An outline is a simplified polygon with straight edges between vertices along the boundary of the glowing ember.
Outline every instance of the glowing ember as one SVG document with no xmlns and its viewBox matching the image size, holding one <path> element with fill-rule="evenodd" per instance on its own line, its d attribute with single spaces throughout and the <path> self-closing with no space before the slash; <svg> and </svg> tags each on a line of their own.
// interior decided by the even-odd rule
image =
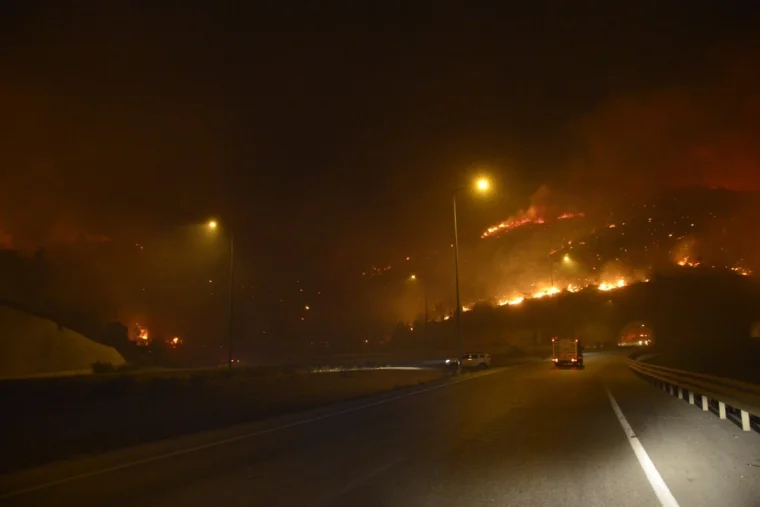
<svg viewBox="0 0 760 507">
<path fill-rule="evenodd" d="M 472 308 L 469 306 L 462 306 L 461 310 L 463 311 L 461 312 L 467 312 L 471 311 Z"/>
<path fill-rule="evenodd" d="M 744 268 L 740 266 L 736 266 L 731 268 L 731 272 L 732 271 L 743 276 L 748 276 L 752 273 L 751 270 Z"/>
</svg>

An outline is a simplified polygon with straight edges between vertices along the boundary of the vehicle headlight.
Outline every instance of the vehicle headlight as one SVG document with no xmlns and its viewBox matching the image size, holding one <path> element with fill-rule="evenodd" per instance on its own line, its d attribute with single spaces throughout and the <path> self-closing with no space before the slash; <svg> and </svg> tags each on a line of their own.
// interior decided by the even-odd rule
<svg viewBox="0 0 760 507">
<path fill-rule="evenodd" d="M 446 359 L 445 362 L 445 364 L 449 364 L 451 363 L 451 359 Z"/>
</svg>

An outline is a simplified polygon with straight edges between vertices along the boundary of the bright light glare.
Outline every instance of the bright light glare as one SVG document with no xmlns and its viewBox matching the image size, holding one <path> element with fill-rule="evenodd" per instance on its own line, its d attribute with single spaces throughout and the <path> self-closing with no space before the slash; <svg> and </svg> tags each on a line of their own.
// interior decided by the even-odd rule
<svg viewBox="0 0 760 507">
<path fill-rule="evenodd" d="M 207 225 L 211 229 L 216 229 L 218 225 L 216 221 L 214 220 L 210 220 Z"/>
<path fill-rule="evenodd" d="M 477 180 L 476 185 L 477 190 L 481 191 L 482 192 L 488 191 L 490 187 L 490 183 L 488 179 L 484 178 L 481 178 Z"/>
<path fill-rule="evenodd" d="M 416 280 L 416 275 L 413 274 L 410 276 L 410 280 Z"/>
<path fill-rule="evenodd" d="M 567 263 L 567 262 L 571 262 L 569 261 L 571 260 L 569 255 L 567 254 L 565 254 L 563 258 L 563 261 Z"/>
</svg>

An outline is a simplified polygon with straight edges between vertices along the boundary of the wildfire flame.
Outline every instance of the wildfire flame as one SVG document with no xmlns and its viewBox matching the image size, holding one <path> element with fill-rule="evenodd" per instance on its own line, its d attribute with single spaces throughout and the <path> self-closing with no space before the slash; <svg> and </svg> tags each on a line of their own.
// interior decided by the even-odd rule
<svg viewBox="0 0 760 507">
<path fill-rule="evenodd" d="M 543 224 L 544 220 L 541 218 L 531 218 L 527 217 L 517 220 L 508 220 L 500 223 L 494 226 L 489 227 L 481 236 L 483 238 L 493 235 L 493 234 L 518 228 L 527 224 Z"/>
<path fill-rule="evenodd" d="M 538 299 L 542 298 L 546 296 L 550 296 L 558 293 L 562 291 L 556 287 L 552 287 L 547 289 L 541 290 L 537 292 L 532 295 L 532 298 L 537 299 Z"/>
<path fill-rule="evenodd" d="M 543 289 L 529 295 L 523 296 L 506 297 L 497 301 L 498 306 L 509 306 L 519 305 L 528 299 L 540 299 L 553 296 L 563 292 L 577 293 L 585 288 L 594 286 L 601 291 L 608 291 L 628 286 L 629 282 L 624 278 L 620 278 L 616 280 L 607 282 L 602 282 L 597 285 L 592 283 L 580 284 L 568 284 L 565 288 L 552 287 Z M 463 311 L 470 311 L 473 306 L 463 306 Z M 447 316 L 442 320 L 449 320 Z M 643 281 L 649 281 L 648 279 Z"/>
<path fill-rule="evenodd" d="M 628 283 L 622 278 L 613 283 L 609 282 L 603 282 L 599 284 L 598 289 L 601 291 L 606 291 L 613 290 L 618 288 L 625 287 Z"/>
<path fill-rule="evenodd" d="M 138 323 L 135 324 L 134 334 L 129 337 L 139 346 L 148 346 L 150 342 L 150 336 L 147 328 L 142 326 Z"/>
<path fill-rule="evenodd" d="M 701 263 L 700 261 L 696 260 L 692 260 L 687 256 L 677 261 L 678 266 L 689 267 L 698 267 Z"/>
<path fill-rule="evenodd" d="M 752 271 L 748 269 L 744 268 L 740 266 L 736 266 L 731 268 L 731 272 L 732 271 L 739 274 L 743 276 L 747 276 L 751 275 Z"/>
<path fill-rule="evenodd" d="M 577 213 L 573 213 L 567 212 L 557 217 L 557 220 L 561 220 L 575 218 L 584 218 L 586 214 L 581 212 Z"/>
<path fill-rule="evenodd" d="M 526 298 L 519 296 L 512 299 L 506 299 L 498 301 L 498 305 L 500 306 L 509 305 L 517 305 L 523 302 Z"/>
<path fill-rule="evenodd" d="M 481 235 L 481 238 L 485 238 L 499 233 L 508 231 L 530 224 L 535 224 L 539 225 L 545 223 L 545 219 L 541 217 L 529 216 L 523 216 L 525 217 L 508 219 L 500 223 L 490 227 Z M 556 217 L 556 220 L 563 220 L 575 218 L 581 218 L 585 217 L 585 213 L 573 213 L 567 212 Z"/>
</svg>

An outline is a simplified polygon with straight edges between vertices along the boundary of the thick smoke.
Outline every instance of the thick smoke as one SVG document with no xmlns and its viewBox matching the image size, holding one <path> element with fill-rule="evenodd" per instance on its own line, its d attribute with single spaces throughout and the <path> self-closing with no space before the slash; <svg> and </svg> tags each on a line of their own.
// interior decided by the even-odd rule
<svg viewBox="0 0 760 507">
<path fill-rule="evenodd" d="M 760 144 L 760 75 L 755 58 L 747 56 L 706 69 L 696 84 L 682 85 L 641 94 L 619 96 L 601 105 L 598 109 L 576 123 L 573 128 L 578 144 L 565 177 L 559 184 L 591 209 L 615 207 L 620 201 L 640 200 L 674 188 L 722 188 L 741 191 L 760 190 Z"/>
<path fill-rule="evenodd" d="M 499 246 L 479 246 L 476 264 L 480 266 L 470 293 L 477 297 L 498 297 L 505 292 L 520 292 L 549 282 L 549 254 L 558 246 L 576 240 L 626 210 L 660 198 L 663 194 L 682 189 L 723 189 L 742 192 L 760 191 L 760 70 L 755 64 L 756 54 L 723 61 L 706 69 L 701 77 L 688 84 L 617 96 L 600 104 L 590 113 L 570 123 L 567 136 L 574 140 L 566 155 L 565 168 L 561 175 L 539 186 L 530 199 L 530 206 L 510 216 L 506 221 L 533 223 L 538 219 L 548 220 L 565 212 L 583 212 L 586 216 L 571 228 L 559 223 L 533 226 L 532 232 L 516 230 L 504 233 L 505 238 L 482 240 L 500 242 Z M 743 199 L 726 208 L 729 215 L 704 226 L 699 237 L 690 237 L 679 243 L 672 254 L 674 262 L 684 257 L 705 255 L 715 260 L 711 264 L 728 264 L 727 257 L 745 259 L 749 264 L 760 259 L 760 243 L 750 235 L 743 234 L 760 215 L 752 199 Z M 591 274 L 603 278 L 646 276 L 641 266 L 626 266 L 615 263 L 604 266 L 601 273 Z"/>
</svg>

